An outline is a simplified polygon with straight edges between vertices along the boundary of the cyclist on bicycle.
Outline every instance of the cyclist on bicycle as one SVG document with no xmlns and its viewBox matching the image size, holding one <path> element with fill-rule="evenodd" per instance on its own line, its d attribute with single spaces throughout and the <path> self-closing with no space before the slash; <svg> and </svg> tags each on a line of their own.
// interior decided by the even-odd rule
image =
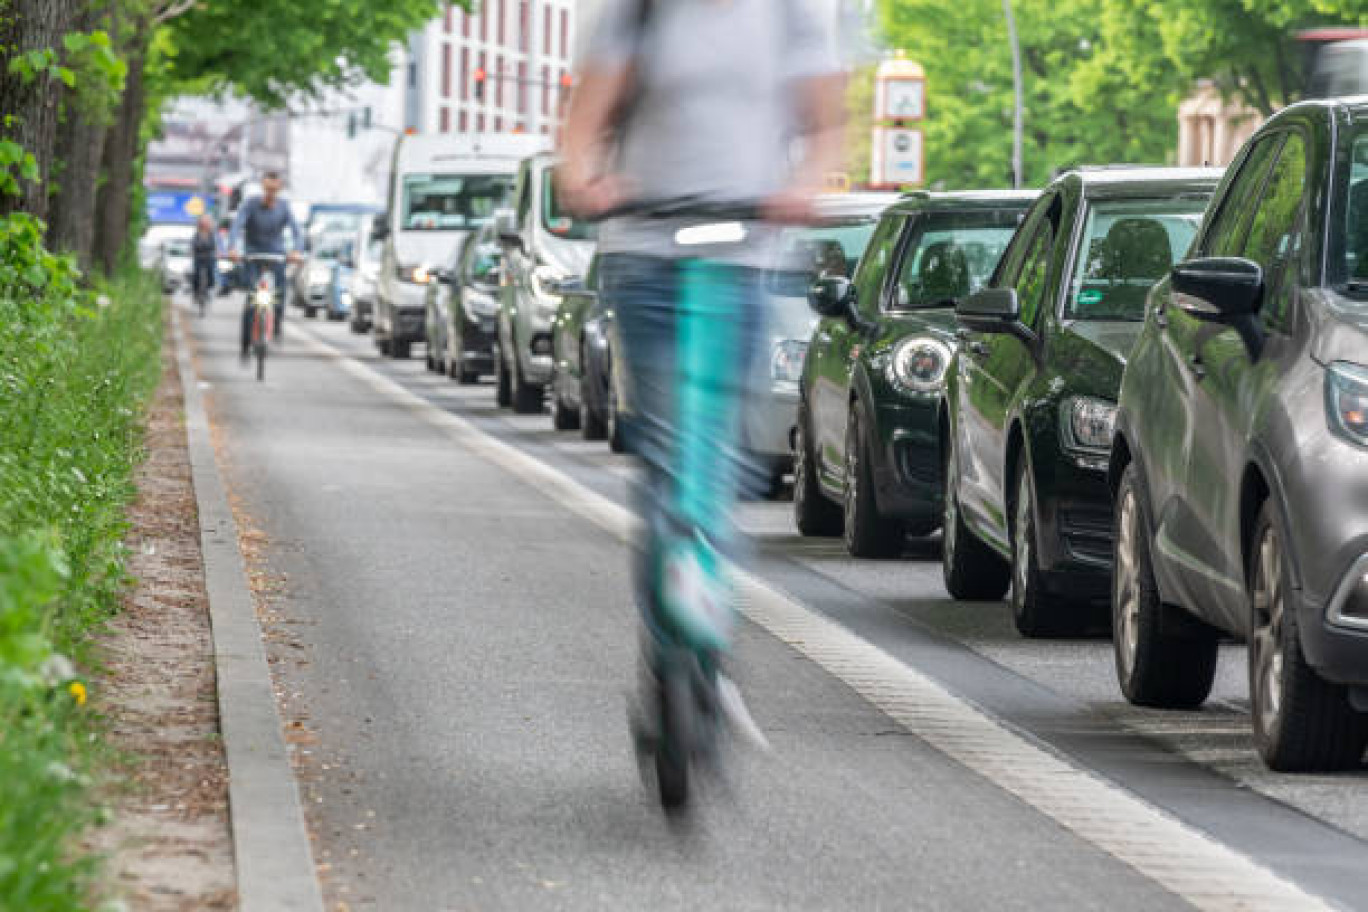
<svg viewBox="0 0 1368 912">
<path fill-rule="evenodd" d="M 192 289 L 197 301 L 206 296 L 216 283 L 216 269 L 219 250 L 217 237 L 214 232 L 212 219 L 208 215 L 198 218 L 196 232 L 192 241 L 193 269 Z"/>
<path fill-rule="evenodd" d="M 291 212 L 288 202 L 280 196 L 282 182 L 278 173 L 269 171 L 263 178 L 261 195 L 247 199 L 238 210 L 231 233 L 232 257 L 236 260 L 244 259 L 239 250 L 246 251 L 245 286 L 250 291 L 243 311 L 241 333 L 241 357 L 245 362 L 248 357 L 252 320 L 250 290 L 255 288 L 262 269 L 270 269 L 273 273 L 276 298 L 274 321 L 276 340 L 280 337 L 284 314 L 285 262 L 259 263 L 251 259 L 254 254 L 282 255 L 286 253 L 285 232 L 290 231 L 292 247 L 288 255 L 289 262 L 296 262 L 302 246 L 300 230 Z"/>
<path fill-rule="evenodd" d="M 748 367 L 762 345 L 765 315 L 758 270 L 768 260 L 774 229 L 753 221 L 701 248 L 682 243 L 707 211 L 754 210 L 769 222 L 807 222 L 814 214 L 812 199 L 842 155 L 843 81 L 821 24 L 800 0 L 605 0 L 580 65 L 565 129 L 559 186 L 567 205 L 582 217 L 608 216 L 599 233 L 601 292 L 617 313 L 625 442 L 646 468 L 639 503 L 646 537 L 634 566 L 636 593 L 646 630 L 644 707 L 656 706 L 659 727 L 671 711 L 662 681 L 674 656 L 685 654 L 712 683 L 717 709 L 754 734 L 734 687 L 718 674 L 734 607 L 725 567 L 736 541 L 730 515 L 743 475 L 736 438 Z M 668 794 L 662 777 L 660 795 L 668 806 L 683 803 L 684 794 Z M 669 740 L 659 732 L 655 749 Z"/>
</svg>

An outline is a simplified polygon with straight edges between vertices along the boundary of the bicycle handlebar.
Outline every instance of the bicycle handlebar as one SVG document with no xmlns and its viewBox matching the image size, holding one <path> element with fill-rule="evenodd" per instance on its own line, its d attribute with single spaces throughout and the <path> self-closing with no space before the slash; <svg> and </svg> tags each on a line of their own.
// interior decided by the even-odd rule
<svg viewBox="0 0 1368 912">
<path fill-rule="evenodd" d="M 742 201 L 719 201 L 695 195 L 663 199 L 629 201 L 613 207 L 598 215 L 597 220 L 622 217 L 634 217 L 652 219 L 674 219 L 685 218 L 714 219 L 720 221 L 756 221 L 765 219 L 764 203 L 758 200 Z"/>
<path fill-rule="evenodd" d="M 288 258 L 286 254 L 258 253 L 250 253 L 242 255 L 245 262 L 285 262 Z"/>
</svg>

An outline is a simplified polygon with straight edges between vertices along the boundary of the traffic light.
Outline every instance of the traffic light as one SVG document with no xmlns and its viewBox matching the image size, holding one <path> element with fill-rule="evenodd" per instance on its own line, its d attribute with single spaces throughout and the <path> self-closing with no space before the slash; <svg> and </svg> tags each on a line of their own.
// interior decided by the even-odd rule
<svg viewBox="0 0 1368 912">
<path fill-rule="evenodd" d="M 487 79 L 487 72 L 484 67 L 478 67 L 474 70 L 473 77 L 473 87 L 474 95 L 477 100 L 483 100 L 484 96 Z"/>
<path fill-rule="evenodd" d="M 561 88 L 567 90 L 571 88 L 573 84 L 573 76 L 568 72 L 563 72 L 560 77 L 560 84 Z"/>
</svg>

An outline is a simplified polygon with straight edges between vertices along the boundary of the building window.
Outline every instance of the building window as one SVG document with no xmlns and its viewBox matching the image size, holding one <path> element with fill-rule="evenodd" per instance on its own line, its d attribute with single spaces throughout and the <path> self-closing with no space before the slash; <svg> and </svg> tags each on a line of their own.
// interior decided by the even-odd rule
<svg viewBox="0 0 1368 912">
<path fill-rule="evenodd" d="M 519 61 L 517 69 L 517 74 L 518 78 L 516 96 L 517 94 L 517 112 L 520 116 L 525 115 L 528 111 L 527 100 L 527 64 L 523 61 Z"/>
<path fill-rule="evenodd" d="M 416 62 L 411 61 L 408 65 L 407 79 L 409 88 L 413 88 L 416 87 L 417 79 L 417 66 Z"/>
<path fill-rule="evenodd" d="M 452 20 L 453 14 L 453 10 L 451 4 L 447 3 L 444 16 L 444 29 L 447 34 L 451 34 L 453 22 Z"/>
<path fill-rule="evenodd" d="M 496 116 L 494 119 L 494 133 L 502 132 L 503 128 L 503 121 L 501 116 Z"/>
<path fill-rule="evenodd" d="M 489 18 L 489 4 L 490 0 L 481 0 L 478 14 L 480 21 L 480 37 L 481 41 L 487 41 L 488 37 Z"/>
<path fill-rule="evenodd" d="M 506 18 L 504 4 L 504 0 L 495 0 L 495 4 L 497 20 L 497 40 L 500 47 L 505 46 L 505 24 Z"/>
<path fill-rule="evenodd" d="M 476 132 L 485 132 L 485 122 L 486 118 L 484 112 L 477 113 L 476 124 Z"/>
<path fill-rule="evenodd" d="M 460 85 L 460 95 L 462 100 L 467 100 L 469 96 L 469 52 L 468 48 L 463 47 L 461 51 L 460 69 L 458 77 Z"/>
<path fill-rule="evenodd" d="M 451 44 L 445 41 L 442 46 L 442 97 L 448 99 L 452 97 L 451 84 L 451 77 L 452 73 L 451 66 L 452 62 L 451 57 Z"/>
<path fill-rule="evenodd" d="M 551 54 L 552 42 L 552 8 L 548 5 L 543 8 L 543 54 L 548 56 Z"/>
<path fill-rule="evenodd" d="M 527 53 L 530 49 L 530 7 L 529 0 L 519 0 L 518 44 L 520 52 Z"/>
<path fill-rule="evenodd" d="M 440 133 L 450 133 L 450 111 L 448 107 L 444 106 L 440 109 Z"/>
<path fill-rule="evenodd" d="M 549 101 L 552 91 L 550 72 L 549 66 L 543 65 L 541 69 L 541 114 L 544 116 L 549 115 Z"/>
<path fill-rule="evenodd" d="M 495 79 L 495 102 L 496 106 L 502 108 L 504 101 L 504 80 L 503 76 L 504 72 L 502 60 L 496 56 L 494 62 L 492 77 Z"/>
<path fill-rule="evenodd" d="M 468 132 L 468 112 L 464 110 L 460 110 L 458 117 L 459 131 L 464 134 Z"/>
<path fill-rule="evenodd" d="M 569 23 L 569 15 L 568 10 L 562 9 L 559 14 L 560 30 L 560 57 L 569 59 L 568 41 Z"/>
<path fill-rule="evenodd" d="M 470 38 L 470 14 L 462 10 L 456 13 L 460 17 L 462 37 Z"/>
</svg>

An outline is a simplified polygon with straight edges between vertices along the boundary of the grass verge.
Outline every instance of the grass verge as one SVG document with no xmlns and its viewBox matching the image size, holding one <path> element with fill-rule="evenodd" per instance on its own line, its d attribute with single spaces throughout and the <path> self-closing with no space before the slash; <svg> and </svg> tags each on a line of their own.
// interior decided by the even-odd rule
<svg viewBox="0 0 1368 912">
<path fill-rule="evenodd" d="M 96 861 L 79 850 L 79 836 L 100 813 L 89 793 L 101 756 L 98 722 L 86 708 L 87 686 L 77 669 L 89 655 L 89 635 L 118 608 L 119 595 L 127 581 L 124 562 L 125 509 L 134 496 L 133 473 L 139 455 L 143 413 L 159 377 L 163 296 L 151 276 L 132 272 L 107 286 L 98 298 L 77 288 L 69 265 L 44 253 L 35 230 L 22 219 L 0 220 L 0 912 L 62 912 L 89 907 L 96 890 Z"/>
</svg>

